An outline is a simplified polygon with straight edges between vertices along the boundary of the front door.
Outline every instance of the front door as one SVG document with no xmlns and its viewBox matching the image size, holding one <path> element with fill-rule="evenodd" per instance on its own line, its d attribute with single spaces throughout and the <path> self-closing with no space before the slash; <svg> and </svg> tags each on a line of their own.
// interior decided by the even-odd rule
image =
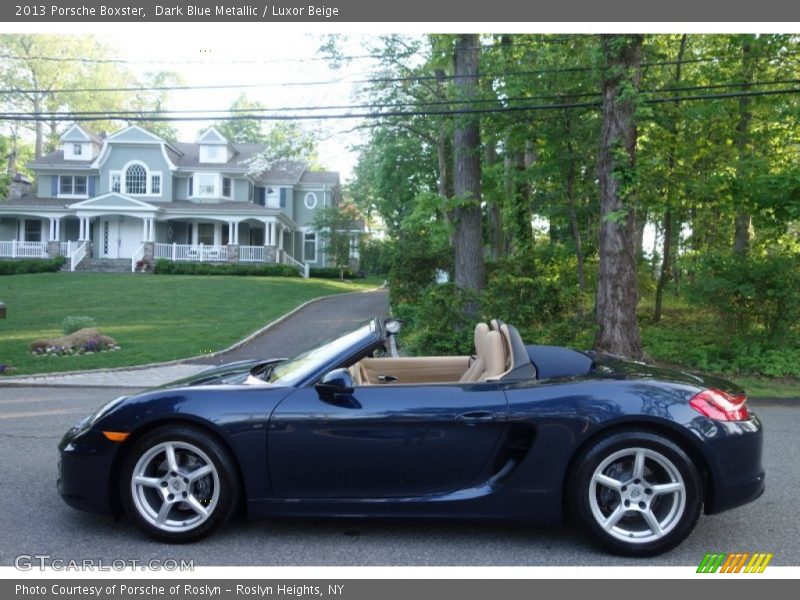
<svg viewBox="0 0 800 600">
<path fill-rule="evenodd" d="M 119 257 L 120 236 L 119 233 L 119 220 L 115 217 L 101 218 L 100 225 L 100 237 L 99 241 L 100 249 L 100 253 L 103 258 L 108 258 L 115 259 Z"/>
<path fill-rule="evenodd" d="M 288 498 L 357 498 L 410 497 L 451 492 L 468 487 L 492 454 L 506 421 L 507 405 L 505 394 L 493 384 L 453 384 L 431 385 L 381 385 L 356 387 L 349 405 L 332 404 L 321 399 L 313 387 L 300 388 L 283 400 L 270 418 L 267 453 L 274 496 Z"/>
</svg>

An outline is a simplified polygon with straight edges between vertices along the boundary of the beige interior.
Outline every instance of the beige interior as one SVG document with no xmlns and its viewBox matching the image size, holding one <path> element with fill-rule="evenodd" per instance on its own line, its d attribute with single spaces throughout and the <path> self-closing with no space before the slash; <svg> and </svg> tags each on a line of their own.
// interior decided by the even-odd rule
<svg viewBox="0 0 800 600">
<path fill-rule="evenodd" d="M 458 381 L 469 366 L 470 356 L 444 357 L 408 357 L 386 358 L 365 358 L 349 368 L 356 385 L 406 384 L 421 383 L 452 382 Z"/>
</svg>

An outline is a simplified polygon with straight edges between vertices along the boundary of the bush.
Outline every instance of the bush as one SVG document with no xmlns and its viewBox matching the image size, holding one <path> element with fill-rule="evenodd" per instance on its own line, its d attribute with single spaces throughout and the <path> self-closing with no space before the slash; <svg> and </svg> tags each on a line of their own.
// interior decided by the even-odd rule
<svg viewBox="0 0 800 600">
<path fill-rule="evenodd" d="M 64 334 L 67 335 L 84 328 L 93 327 L 97 324 L 92 317 L 86 316 L 66 316 L 62 322 L 62 329 Z"/>
<path fill-rule="evenodd" d="M 25 274 L 49 272 L 58 272 L 65 263 L 66 259 L 60 255 L 52 259 L 30 259 L 8 260 L 0 260 L 0 276 L 5 275 Z"/>
<path fill-rule="evenodd" d="M 300 275 L 297 269 L 293 266 L 280 264 L 217 263 L 189 262 L 173 262 L 166 259 L 158 259 L 155 265 L 154 274 L 188 275 L 213 275 L 277 277 L 299 277 Z"/>
<path fill-rule="evenodd" d="M 709 308 L 717 313 L 730 333 L 741 337 L 754 335 L 763 337 L 775 343 L 785 341 L 800 320 L 800 254 L 773 254 L 775 255 L 741 257 L 733 255 L 707 256 L 698 265 L 695 279 L 688 289 L 688 298 L 693 304 Z"/>
<path fill-rule="evenodd" d="M 359 262 L 360 268 L 367 276 L 386 275 L 390 272 L 393 257 L 392 246 L 390 242 L 372 239 L 362 238 L 360 242 L 359 254 L 360 258 Z"/>
<path fill-rule="evenodd" d="M 317 268 L 309 268 L 309 275 L 311 278 L 338 279 L 342 278 L 349 279 L 356 277 L 351 270 L 346 268 L 342 271 L 339 267 L 321 267 Z"/>
</svg>

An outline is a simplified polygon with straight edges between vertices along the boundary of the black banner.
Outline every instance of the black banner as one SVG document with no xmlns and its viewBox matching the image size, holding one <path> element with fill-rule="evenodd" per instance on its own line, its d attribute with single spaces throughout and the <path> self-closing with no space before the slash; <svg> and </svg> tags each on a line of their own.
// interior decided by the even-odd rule
<svg viewBox="0 0 800 600">
<path fill-rule="evenodd" d="M 761 0 L 757 5 L 741 0 L 673 0 L 669 2 L 643 2 L 639 0 L 611 0 L 605 3 L 594 0 L 570 0 L 565 2 L 504 0 L 485 2 L 478 0 L 406 0 L 402 2 L 377 2 L 373 0 L 338 0 L 308 1 L 286 0 L 264 2 L 241 0 L 197 0 L 193 2 L 161 0 L 93 0 L 17 1 L 0 3 L 0 19 L 5 22 L 117 21 L 132 22 L 257 22 L 265 23 L 310 22 L 435 22 L 443 23 L 520 22 L 781 22 L 800 21 L 800 3 L 781 0 Z"/>
</svg>

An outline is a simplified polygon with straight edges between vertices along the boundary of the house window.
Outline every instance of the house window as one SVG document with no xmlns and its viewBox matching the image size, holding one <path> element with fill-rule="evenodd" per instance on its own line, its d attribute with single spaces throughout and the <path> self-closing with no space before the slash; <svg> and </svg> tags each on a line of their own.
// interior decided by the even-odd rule
<svg viewBox="0 0 800 600">
<path fill-rule="evenodd" d="M 214 245 L 214 225 L 210 223 L 198 223 L 198 243 L 206 245 Z"/>
<path fill-rule="evenodd" d="M 266 191 L 265 206 L 269 208 L 280 208 L 280 203 L 279 190 L 274 188 L 267 188 Z"/>
<path fill-rule="evenodd" d="M 87 177 L 82 175 L 80 176 L 63 176 L 59 176 L 59 195 L 66 196 L 73 196 L 86 195 L 87 191 Z"/>
<path fill-rule="evenodd" d="M 306 232 L 304 235 L 304 241 L 303 260 L 307 262 L 316 262 L 317 258 L 317 236 L 315 232 Z"/>
<path fill-rule="evenodd" d="M 196 175 L 198 181 L 197 186 L 197 194 L 200 196 L 215 196 L 215 189 L 216 175 L 209 173 L 201 173 Z"/>
<path fill-rule="evenodd" d="M 310 192 L 305 195 L 304 202 L 305 207 L 310 210 L 316 208 L 317 204 L 317 198 L 316 194 Z"/>
<path fill-rule="evenodd" d="M 193 196 L 193 177 L 189 177 L 188 182 L 188 195 L 189 197 Z"/>
<path fill-rule="evenodd" d="M 222 196 L 230 198 L 231 196 L 231 178 L 223 177 L 222 180 Z"/>
<path fill-rule="evenodd" d="M 208 159 L 212 160 L 216 160 L 218 156 L 218 147 L 216 146 L 211 145 L 207 147 L 207 155 Z"/>
<path fill-rule="evenodd" d="M 156 195 L 160 195 L 161 191 L 161 175 L 151 175 L 151 194 Z"/>
<path fill-rule="evenodd" d="M 24 240 L 28 242 L 42 242 L 42 220 L 25 220 Z"/>
<path fill-rule="evenodd" d="M 118 193 L 121 191 L 121 176 L 118 172 L 111 175 L 111 191 Z"/>
<path fill-rule="evenodd" d="M 125 181 L 125 189 L 127 194 L 132 194 L 145 195 L 147 192 L 147 175 L 145 167 L 140 164 L 133 164 L 126 170 Z"/>
<path fill-rule="evenodd" d="M 73 154 L 74 156 L 78 156 L 82 155 L 82 151 L 83 147 L 82 144 L 76 143 L 77 144 L 73 144 Z"/>
</svg>

